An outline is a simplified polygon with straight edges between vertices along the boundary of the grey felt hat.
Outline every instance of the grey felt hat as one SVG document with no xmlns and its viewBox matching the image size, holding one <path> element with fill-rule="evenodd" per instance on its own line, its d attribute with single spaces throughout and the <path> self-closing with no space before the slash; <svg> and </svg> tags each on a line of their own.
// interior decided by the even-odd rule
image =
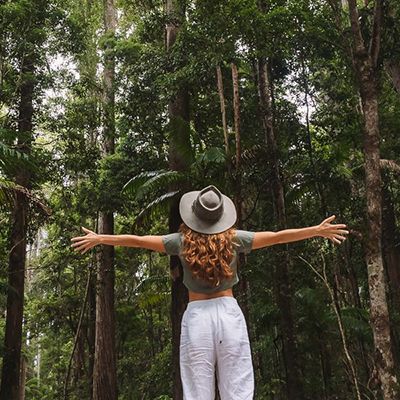
<svg viewBox="0 0 400 400">
<path fill-rule="evenodd" d="M 182 220 L 188 227 L 197 232 L 208 234 L 215 234 L 220 233 L 230 228 L 235 224 L 237 217 L 236 209 L 232 200 L 228 197 L 222 194 L 215 186 L 211 185 L 199 191 L 192 191 L 184 194 L 180 201 L 179 209 Z"/>
</svg>

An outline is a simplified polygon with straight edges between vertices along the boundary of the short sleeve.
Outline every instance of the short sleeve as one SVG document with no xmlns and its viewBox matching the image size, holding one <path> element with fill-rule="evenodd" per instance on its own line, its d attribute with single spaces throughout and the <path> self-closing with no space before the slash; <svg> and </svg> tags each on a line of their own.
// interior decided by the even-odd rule
<svg viewBox="0 0 400 400">
<path fill-rule="evenodd" d="M 238 245 L 236 248 L 237 252 L 250 253 L 251 249 L 252 251 L 252 246 L 254 238 L 255 232 L 253 232 L 242 230 L 236 230 L 236 234 L 235 241 Z"/>
<path fill-rule="evenodd" d="M 162 241 L 164 245 L 167 254 L 170 255 L 179 255 L 181 246 L 181 234 L 178 232 L 174 233 L 168 234 L 162 237 Z"/>
</svg>

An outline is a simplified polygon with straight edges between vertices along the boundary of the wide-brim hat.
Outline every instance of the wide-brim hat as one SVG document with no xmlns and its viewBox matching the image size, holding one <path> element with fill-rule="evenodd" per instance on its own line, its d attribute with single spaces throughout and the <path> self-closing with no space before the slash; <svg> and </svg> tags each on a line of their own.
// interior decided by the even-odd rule
<svg viewBox="0 0 400 400">
<path fill-rule="evenodd" d="M 188 227 L 197 232 L 207 234 L 215 234 L 220 233 L 230 228 L 235 224 L 237 217 L 236 209 L 232 200 L 220 192 L 215 186 L 211 185 L 199 191 L 193 191 L 185 193 L 182 197 L 180 201 L 179 209 L 182 220 Z"/>
</svg>

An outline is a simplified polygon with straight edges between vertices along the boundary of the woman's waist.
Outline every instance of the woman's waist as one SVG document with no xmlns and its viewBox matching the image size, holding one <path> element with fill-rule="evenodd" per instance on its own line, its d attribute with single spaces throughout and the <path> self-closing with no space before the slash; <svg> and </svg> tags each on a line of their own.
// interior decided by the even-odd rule
<svg viewBox="0 0 400 400">
<path fill-rule="evenodd" d="M 194 301 L 211 299 L 219 297 L 226 297 L 224 296 L 230 297 L 234 297 L 233 294 L 232 288 L 227 289 L 212 293 L 204 293 L 196 292 L 189 290 L 189 302 Z"/>
</svg>

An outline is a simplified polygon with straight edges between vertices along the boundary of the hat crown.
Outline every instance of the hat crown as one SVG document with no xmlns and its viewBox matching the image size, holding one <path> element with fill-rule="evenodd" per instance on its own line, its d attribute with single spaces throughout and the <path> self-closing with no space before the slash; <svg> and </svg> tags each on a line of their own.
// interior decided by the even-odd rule
<svg viewBox="0 0 400 400">
<path fill-rule="evenodd" d="M 224 208 L 222 194 L 215 186 L 212 185 L 207 187 L 200 191 L 192 206 L 193 211 L 198 218 L 211 221 L 216 221 L 220 218 L 223 213 Z"/>
<path fill-rule="evenodd" d="M 221 204 L 220 198 L 217 195 L 217 194 L 212 191 L 210 191 L 205 193 L 200 197 L 200 201 L 204 206 L 205 207 L 209 209 L 213 209 L 217 207 Z"/>
</svg>

